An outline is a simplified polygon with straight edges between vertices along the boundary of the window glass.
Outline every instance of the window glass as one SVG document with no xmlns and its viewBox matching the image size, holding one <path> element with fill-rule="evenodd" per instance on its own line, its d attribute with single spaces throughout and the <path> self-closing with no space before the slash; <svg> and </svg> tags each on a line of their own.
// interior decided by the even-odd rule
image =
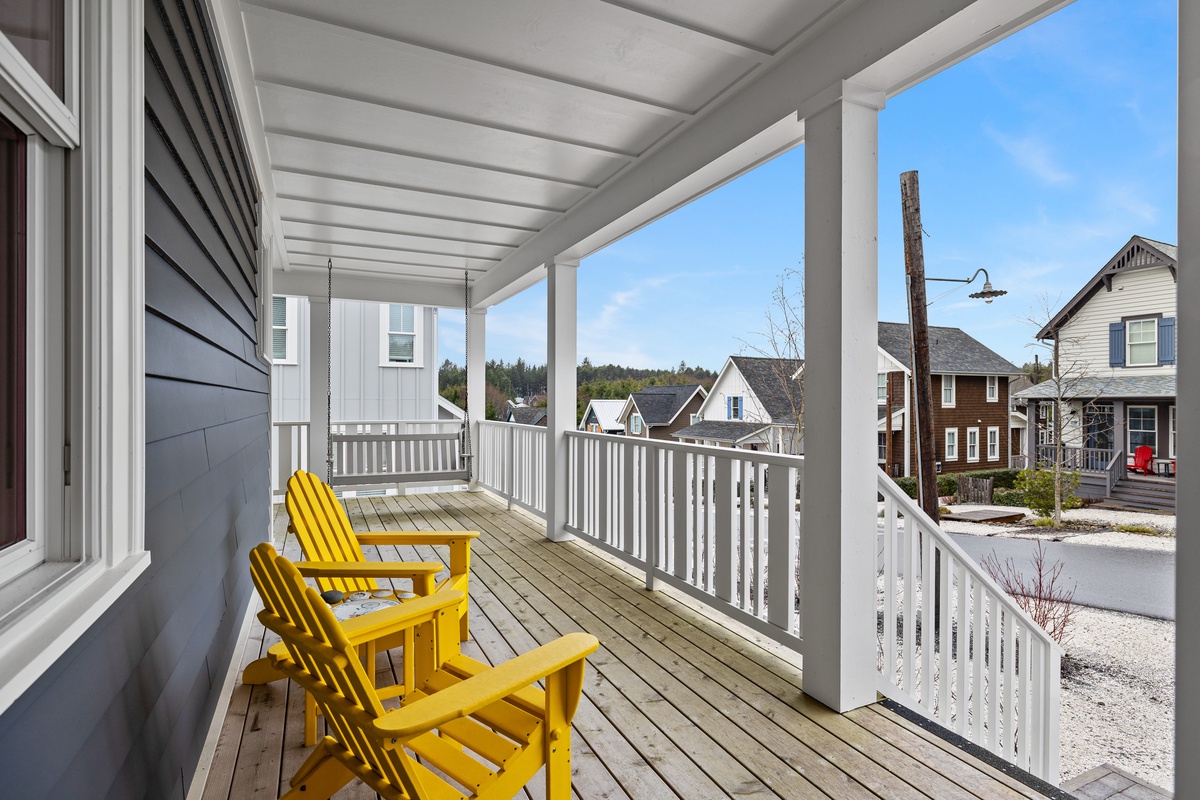
<svg viewBox="0 0 1200 800">
<path fill-rule="evenodd" d="M 1137 447 L 1145 445 L 1155 449 L 1157 444 L 1156 427 L 1157 408 L 1153 406 L 1131 406 L 1128 410 L 1128 420 L 1129 454 L 1133 455 Z"/>
<path fill-rule="evenodd" d="M 391 304 L 389 308 L 388 349 L 388 361 L 392 363 L 415 363 L 415 310 L 413 306 Z"/>
<path fill-rule="evenodd" d="M 945 433 L 945 458 L 948 460 L 957 459 L 957 429 L 947 429 Z"/>
<path fill-rule="evenodd" d="M 288 355 L 287 350 L 287 303 L 286 298 L 277 296 L 272 298 L 272 344 L 273 350 L 272 357 L 276 360 L 286 360 Z"/>
<path fill-rule="evenodd" d="M 978 460 L 978 429 L 974 428 L 968 428 L 967 434 L 968 438 L 968 447 L 967 458 L 970 462 Z"/>
<path fill-rule="evenodd" d="M 736 396 L 731 398 L 730 409 L 730 418 L 736 420 L 741 419 L 742 415 L 741 406 L 742 400 L 741 396 Z"/>
<path fill-rule="evenodd" d="M 25 288 L 26 266 L 26 215 L 25 135 L 0 117 L 0 525 L 0 549 L 26 539 L 26 498 L 25 481 L 26 459 L 25 434 L 26 354 L 26 295 Z"/>
<path fill-rule="evenodd" d="M 994 401 L 998 400 L 998 387 L 999 381 L 998 376 L 987 376 L 986 400 L 990 401 Z"/>
<path fill-rule="evenodd" d="M 987 431 L 988 439 L 987 443 L 988 451 L 988 460 L 998 460 L 1000 455 L 999 440 L 999 428 L 991 427 Z"/>
<path fill-rule="evenodd" d="M 634 434 L 640 434 L 642 431 L 642 419 L 640 415 L 634 414 L 631 419 L 631 432 Z"/>
<path fill-rule="evenodd" d="M 64 99 L 64 24 L 63 0 L 0 0 L 0 30 L 9 40 L 60 99 Z"/>
<path fill-rule="evenodd" d="M 1157 365 L 1157 319 L 1131 321 L 1127 323 L 1127 344 L 1128 350 L 1127 365 L 1131 366 L 1140 365 Z"/>
<path fill-rule="evenodd" d="M 877 400 L 880 402 L 885 402 L 887 398 L 887 373 L 877 373 Z"/>
<path fill-rule="evenodd" d="M 951 406 L 955 405 L 955 375 L 942 375 L 942 406 Z"/>
</svg>

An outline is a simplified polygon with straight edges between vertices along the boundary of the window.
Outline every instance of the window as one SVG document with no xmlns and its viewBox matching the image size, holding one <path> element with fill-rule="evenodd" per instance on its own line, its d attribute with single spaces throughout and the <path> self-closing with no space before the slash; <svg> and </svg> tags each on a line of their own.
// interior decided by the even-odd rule
<svg viewBox="0 0 1200 800">
<path fill-rule="evenodd" d="M 690 416 L 689 424 L 692 425 L 698 424 L 701 420 L 701 415 L 693 413 Z"/>
<path fill-rule="evenodd" d="M 998 461 L 1000 458 L 1000 428 L 996 426 L 992 426 L 987 428 L 987 461 Z"/>
<path fill-rule="evenodd" d="M 881 404 L 886 403 L 887 397 L 887 389 L 888 377 L 887 373 L 877 373 L 877 401 Z"/>
<path fill-rule="evenodd" d="M 986 378 L 986 398 L 987 402 L 997 402 L 999 398 L 999 376 L 991 375 Z"/>
<path fill-rule="evenodd" d="M 272 359 L 274 363 L 289 364 L 296 364 L 298 356 L 296 343 L 297 333 L 296 324 L 299 312 L 299 299 L 280 296 L 273 296 L 272 301 L 271 330 L 272 342 Z"/>
<path fill-rule="evenodd" d="M 1176 405 L 1171 405 L 1169 411 L 1170 426 L 1169 441 L 1169 458 L 1176 458 Z"/>
<path fill-rule="evenodd" d="M 942 375 L 942 407 L 954 407 L 956 403 L 956 376 L 952 375 Z"/>
<path fill-rule="evenodd" d="M 1156 366 L 1158 362 L 1158 345 L 1157 341 L 1158 319 L 1133 320 L 1126 322 L 1127 342 L 1126 366 Z"/>
<path fill-rule="evenodd" d="M 732 396 L 727 399 L 727 418 L 733 420 L 740 420 L 743 416 L 743 398 L 740 396 Z"/>
<path fill-rule="evenodd" d="M 979 461 L 979 429 L 976 427 L 967 428 L 967 462 L 975 462 Z"/>
<path fill-rule="evenodd" d="M 32 67 L 60 100 L 64 99 L 65 68 L 64 49 L 64 3 L 41 0 L 7 0 L 0 16 L 0 31 L 5 35 L 12 46 Z"/>
<path fill-rule="evenodd" d="M 1137 447 L 1144 445 L 1151 447 L 1157 453 L 1157 408 L 1153 406 L 1128 406 L 1128 455 L 1133 456 Z"/>
<path fill-rule="evenodd" d="M 630 430 L 633 435 L 640 435 L 643 431 L 643 421 L 640 414 L 632 414 L 630 420 Z"/>
<path fill-rule="evenodd" d="M 26 201 L 27 185 L 25 171 L 26 160 L 25 135 L 9 122 L 0 117 L 0 260 L 0 381 L 4 382 L 0 389 L 0 550 L 27 539 L 26 496 L 26 333 Z"/>
<path fill-rule="evenodd" d="M 388 304 L 387 309 L 388 328 L 387 333 L 387 361 L 391 363 L 410 364 L 415 363 L 415 341 L 416 337 L 415 322 L 415 307 L 410 305 Z"/>
<path fill-rule="evenodd" d="M 958 433 L 957 428 L 948 428 L 945 432 L 945 460 L 957 460 L 958 456 Z"/>
<path fill-rule="evenodd" d="M 878 432 L 878 452 L 877 459 L 880 464 L 886 463 L 886 432 Z"/>
</svg>

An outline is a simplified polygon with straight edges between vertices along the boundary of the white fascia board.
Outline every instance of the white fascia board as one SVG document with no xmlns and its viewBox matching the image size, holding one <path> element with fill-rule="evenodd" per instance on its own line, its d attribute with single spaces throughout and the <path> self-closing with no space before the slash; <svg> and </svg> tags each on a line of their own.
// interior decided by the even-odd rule
<svg viewBox="0 0 1200 800">
<path fill-rule="evenodd" d="M 631 394 L 624 404 L 617 420 L 623 426 L 628 419 L 631 412 L 638 408 Z"/>
<path fill-rule="evenodd" d="M 881 346 L 877 348 L 878 350 L 878 370 L 881 372 L 885 371 L 889 372 L 896 371 L 901 371 L 907 375 L 911 373 L 909 367 L 900 362 Z"/>
<path fill-rule="evenodd" d="M 707 418 L 705 415 L 709 407 L 710 402 L 717 402 L 711 399 L 718 396 L 718 390 L 727 374 L 730 369 L 737 369 L 731 357 L 727 357 L 727 359 L 714 382 L 712 389 L 709 390 L 697 413 L 699 414 L 702 420 Z"/>
<path fill-rule="evenodd" d="M 790 55 L 765 69 L 761 76 L 644 155 L 550 227 L 531 238 L 477 281 L 472 305 L 485 307 L 511 295 L 507 287 L 560 254 L 593 251 L 602 239 L 619 236 L 622 229 L 646 224 L 650 219 L 625 218 L 640 207 L 648 214 L 666 214 L 666 206 L 683 202 L 682 194 L 655 209 L 654 200 L 781 121 L 810 114 L 829 101 L 827 89 L 848 80 L 891 96 L 1067 4 L 1070 0 L 952 0 L 939 3 L 897 3 L 892 0 L 864 0 L 825 27 L 814 27 Z"/>
<path fill-rule="evenodd" d="M 397 303 L 461 309 L 464 302 L 462 284 L 405 279 L 398 276 L 356 274 L 335 270 L 333 278 L 334 298 L 382 303 Z M 324 297 L 328 294 L 328 274 L 324 268 L 294 267 L 289 271 L 277 270 L 273 271 L 273 290 L 276 295 Z"/>
<path fill-rule="evenodd" d="M 248 153 L 255 170 L 262 201 L 260 211 L 269 221 L 270 240 L 273 245 L 266 248 L 270 264 L 263 264 L 264 268 L 288 270 L 290 266 L 286 258 L 286 248 L 281 219 L 277 209 L 277 199 L 259 96 L 255 83 L 247 35 L 244 24 L 240 0 L 206 0 L 217 41 L 217 47 L 222 56 L 220 65 L 225 71 L 241 120 Z"/>
</svg>

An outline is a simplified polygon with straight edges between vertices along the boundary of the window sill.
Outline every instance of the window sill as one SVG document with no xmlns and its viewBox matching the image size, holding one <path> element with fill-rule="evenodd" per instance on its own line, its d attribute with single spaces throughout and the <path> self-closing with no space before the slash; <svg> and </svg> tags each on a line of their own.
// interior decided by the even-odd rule
<svg viewBox="0 0 1200 800">
<path fill-rule="evenodd" d="M 150 564 L 150 553 L 140 552 L 131 555 L 115 566 L 107 567 L 100 561 L 81 563 L 45 563 L 0 589 L 0 607 L 9 608 L 0 619 L 0 714 L 10 707 L 48 669 L 114 604 Z M 43 587 L 31 592 L 30 587 Z"/>
<path fill-rule="evenodd" d="M 407 363 L 385 362 L 380 364 L 380 367 L 387 368 L 393 368 L 408 369 L 419 368 L 423 365 L 419 363 Z"/>
</svg>

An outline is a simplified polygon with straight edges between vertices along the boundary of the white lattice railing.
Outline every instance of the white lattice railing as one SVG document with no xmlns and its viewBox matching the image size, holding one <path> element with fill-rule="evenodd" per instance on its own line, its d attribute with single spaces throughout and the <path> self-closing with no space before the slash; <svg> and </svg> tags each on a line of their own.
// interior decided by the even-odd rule
<svg viewBox="0 0 1200 800">
<path fill-rule="evenodd" d="M 1058 782 L 1060 647 L 882 471 L 877 482 L 884 502 L 877 591 L 879 691 L 887 697 L 919 711 L 976 744 L 1052 783 Z"/>
<path fill-rule="evenodd" d="M 474 462 L 477 483 L 505 497 L 511 503 L 544 517 L 545 511 L 547 429 L 542 427 L 490 421 L 479 422 Z"/>
<path fill-rule="evenodd" d="M 804 463 L 802 457 L 568 431 L 568 531 L 645 570 L 649 588 L 657 581 L 665 582 L 798 651 L 803 651 L 798 609 L 797 556 L 801 544 L 796 502 Z"/>
</svg>

